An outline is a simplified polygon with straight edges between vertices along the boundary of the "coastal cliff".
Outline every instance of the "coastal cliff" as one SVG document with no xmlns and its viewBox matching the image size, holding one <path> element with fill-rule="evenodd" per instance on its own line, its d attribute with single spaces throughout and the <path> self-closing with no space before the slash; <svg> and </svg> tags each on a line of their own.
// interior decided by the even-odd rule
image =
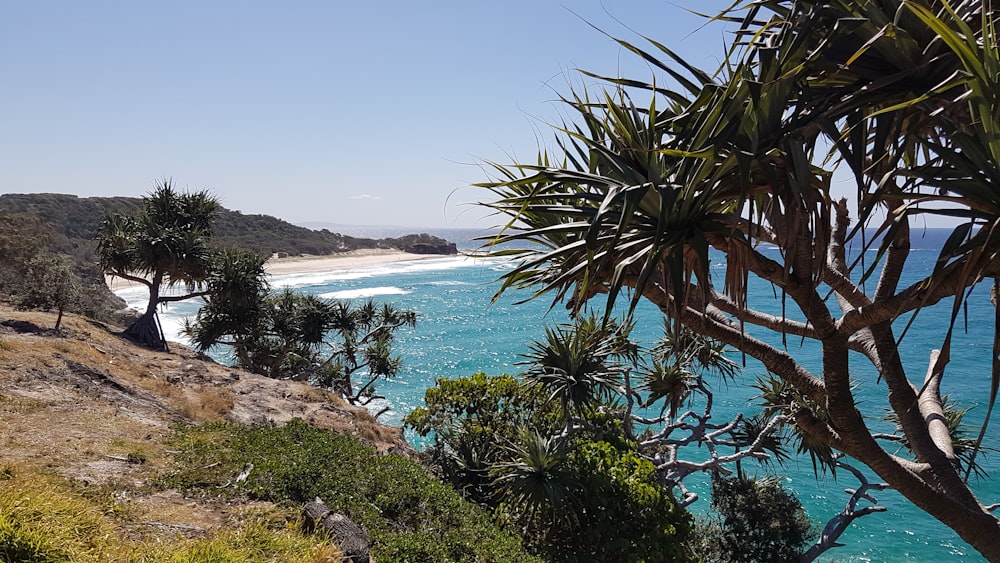
<svg viewBox="0 0 1000 563">
<path fill-rule="evenodd" d="M 302 506 L 317 496 L 364 528 L 371 537 L 372 555 L 379 560 L 443 560 L 448 553 L 469 554 L 461 560 L 536 561 L 521 548 L 520 540 L 491 522 L 489 514 L 440 482 L 419 465 L 399 429 L 381 425 L 365 410 L 350 406 L 329 393 L 303 383 L 271 379 L 217 364 L 174 342 L 167 353 L 138 348 L 117 335 L 115 327 L 67 313 L 60 331 L 52 330 L 55 314 L 14 311 L 0 302 L 0 440 L 4 449 L 0 472 L 0 560 L 289 561 L 341 561 L 343 547 L 334 536 L 313 533 L 302 520 Z"/>
</svg>

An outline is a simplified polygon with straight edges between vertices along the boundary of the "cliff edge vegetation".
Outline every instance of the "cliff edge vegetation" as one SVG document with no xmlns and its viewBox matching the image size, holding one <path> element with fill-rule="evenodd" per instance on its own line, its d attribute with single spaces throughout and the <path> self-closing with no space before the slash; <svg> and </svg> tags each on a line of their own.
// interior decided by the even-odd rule
<svg viewBox="0 0 1000 563">
<path fill-rule="evenodd" d="M 319 495 L 332 508 L 349 516 L 369 532 L 374 560 L 529 560 L 517 538 L 491 523 L 488 515 L 433 478 L 414 461 L 399 429 L 380 426 L 366 410 L 351 407 L 332 394 L 303 383 L 271 379 L 216 364 L 177 344 L 170 353 L 137 348 L 100 323 L 67 313 L 59 331 L 54 331 L 55 313 L 18 312 L 0 304 L 0 441 L 5 455 L 0 460 L 0 560 L 35 561 L 163 561 L 178 557 L 191 561 L 341 561 L 341 554 L 332 538 L 300 529 L 301 505 Z"/>
</svg>

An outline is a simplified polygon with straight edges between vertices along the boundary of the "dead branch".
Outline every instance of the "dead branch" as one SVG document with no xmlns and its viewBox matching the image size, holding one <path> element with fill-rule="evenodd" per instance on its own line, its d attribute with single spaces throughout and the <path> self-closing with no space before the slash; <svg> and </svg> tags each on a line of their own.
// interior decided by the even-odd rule
<svg viewBox="0 0 1000 563">
<path fill-rule="evenodd" d="M 822 554 L 831 548 L 843 545 L 838 542 L 839 538 L 854 520 L 863 516 L 877 512 L 883 512 L 887 510 L 886 506 L 877 505 L 877 500 L 869 494 L 869 491 L 886 490 L 890 485 L 883 483 L 872 483 L 857 469 L 845 463 L 838 458 L 835 462 L 836 466 L 852 473 L 862 485 L 857 489 L 845 489 L 851 496 L 842 512 L 836 515 L 828 521 L 816 543 L 802 555 L 801 561 L 805 563 L 814 561 Z M 869 502 L 873 505 L 857 509 L 857 503 L 863 499 Z"/>
</svg>

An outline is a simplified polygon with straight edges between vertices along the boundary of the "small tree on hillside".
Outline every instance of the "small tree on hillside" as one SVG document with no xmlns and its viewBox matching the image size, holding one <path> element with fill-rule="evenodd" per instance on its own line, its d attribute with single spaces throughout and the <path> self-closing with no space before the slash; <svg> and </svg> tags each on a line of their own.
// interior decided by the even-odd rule
<svg viewBox="0 0 1000 563">
<path fill-rule="evenodd" d="M 211 234 L 211 222 L 219 207 L 218 201 L 206 191 L 191 193 L 177 193 L 169 179 L 159 182 L 145 199 L 142 210 L 134 214 L 114 214 L 102 220 L 97 233 L 99 261 L 106 274 L 123 278 L 146 286 L 149 291 L 149 301 L 145 312 L 125 330 L 124 334 L 139 343 L 157 349 L 166 349 L 166 343 L 156 316 L 158 307 L 162 304 L 184 300 L 207 293 L 200 287 L 212 271 L 213 257 L 208 245 Z M 182 283 L 188 292 L 177 296 L 164 296 L 160 293 L 164 287 L 172 287 Z"/>
<path fill-rule="evenodd" d="M 18 300 L 18 306 L 26 308 L 55 309 L 58 315 L 54 326 L 55 330 L 59 330 L 63 317 L 64 311 L 78 305 L 82 297 L 83 284 L 73 270 L 73 261 L 65 255 L 47 254 L 35 257 L 27 264 L 24 289 Z"/>
</svg>

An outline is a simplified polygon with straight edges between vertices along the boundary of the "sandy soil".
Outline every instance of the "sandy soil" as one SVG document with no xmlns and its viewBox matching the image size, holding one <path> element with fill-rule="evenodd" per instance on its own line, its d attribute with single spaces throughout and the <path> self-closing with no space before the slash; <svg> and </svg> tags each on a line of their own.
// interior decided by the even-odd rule
<svg viewBox="0 0 1000 563">
<path fill-rule="evenodd" d="M 421 255 L 386 249 L 362 249 L 334 255 L 279 258 L 274 258 L 265 263 L 265 270 L 270 275 L 278 275 L 299 274 L 363 268 L 400 262 L 422 260 L 447 257 L 443 255 Z M 113 291 L 129 288 L 138 284 L 131 281 L 120 278 L 108 276 L 106 282 L 109 288 Z"/>
</svg>

